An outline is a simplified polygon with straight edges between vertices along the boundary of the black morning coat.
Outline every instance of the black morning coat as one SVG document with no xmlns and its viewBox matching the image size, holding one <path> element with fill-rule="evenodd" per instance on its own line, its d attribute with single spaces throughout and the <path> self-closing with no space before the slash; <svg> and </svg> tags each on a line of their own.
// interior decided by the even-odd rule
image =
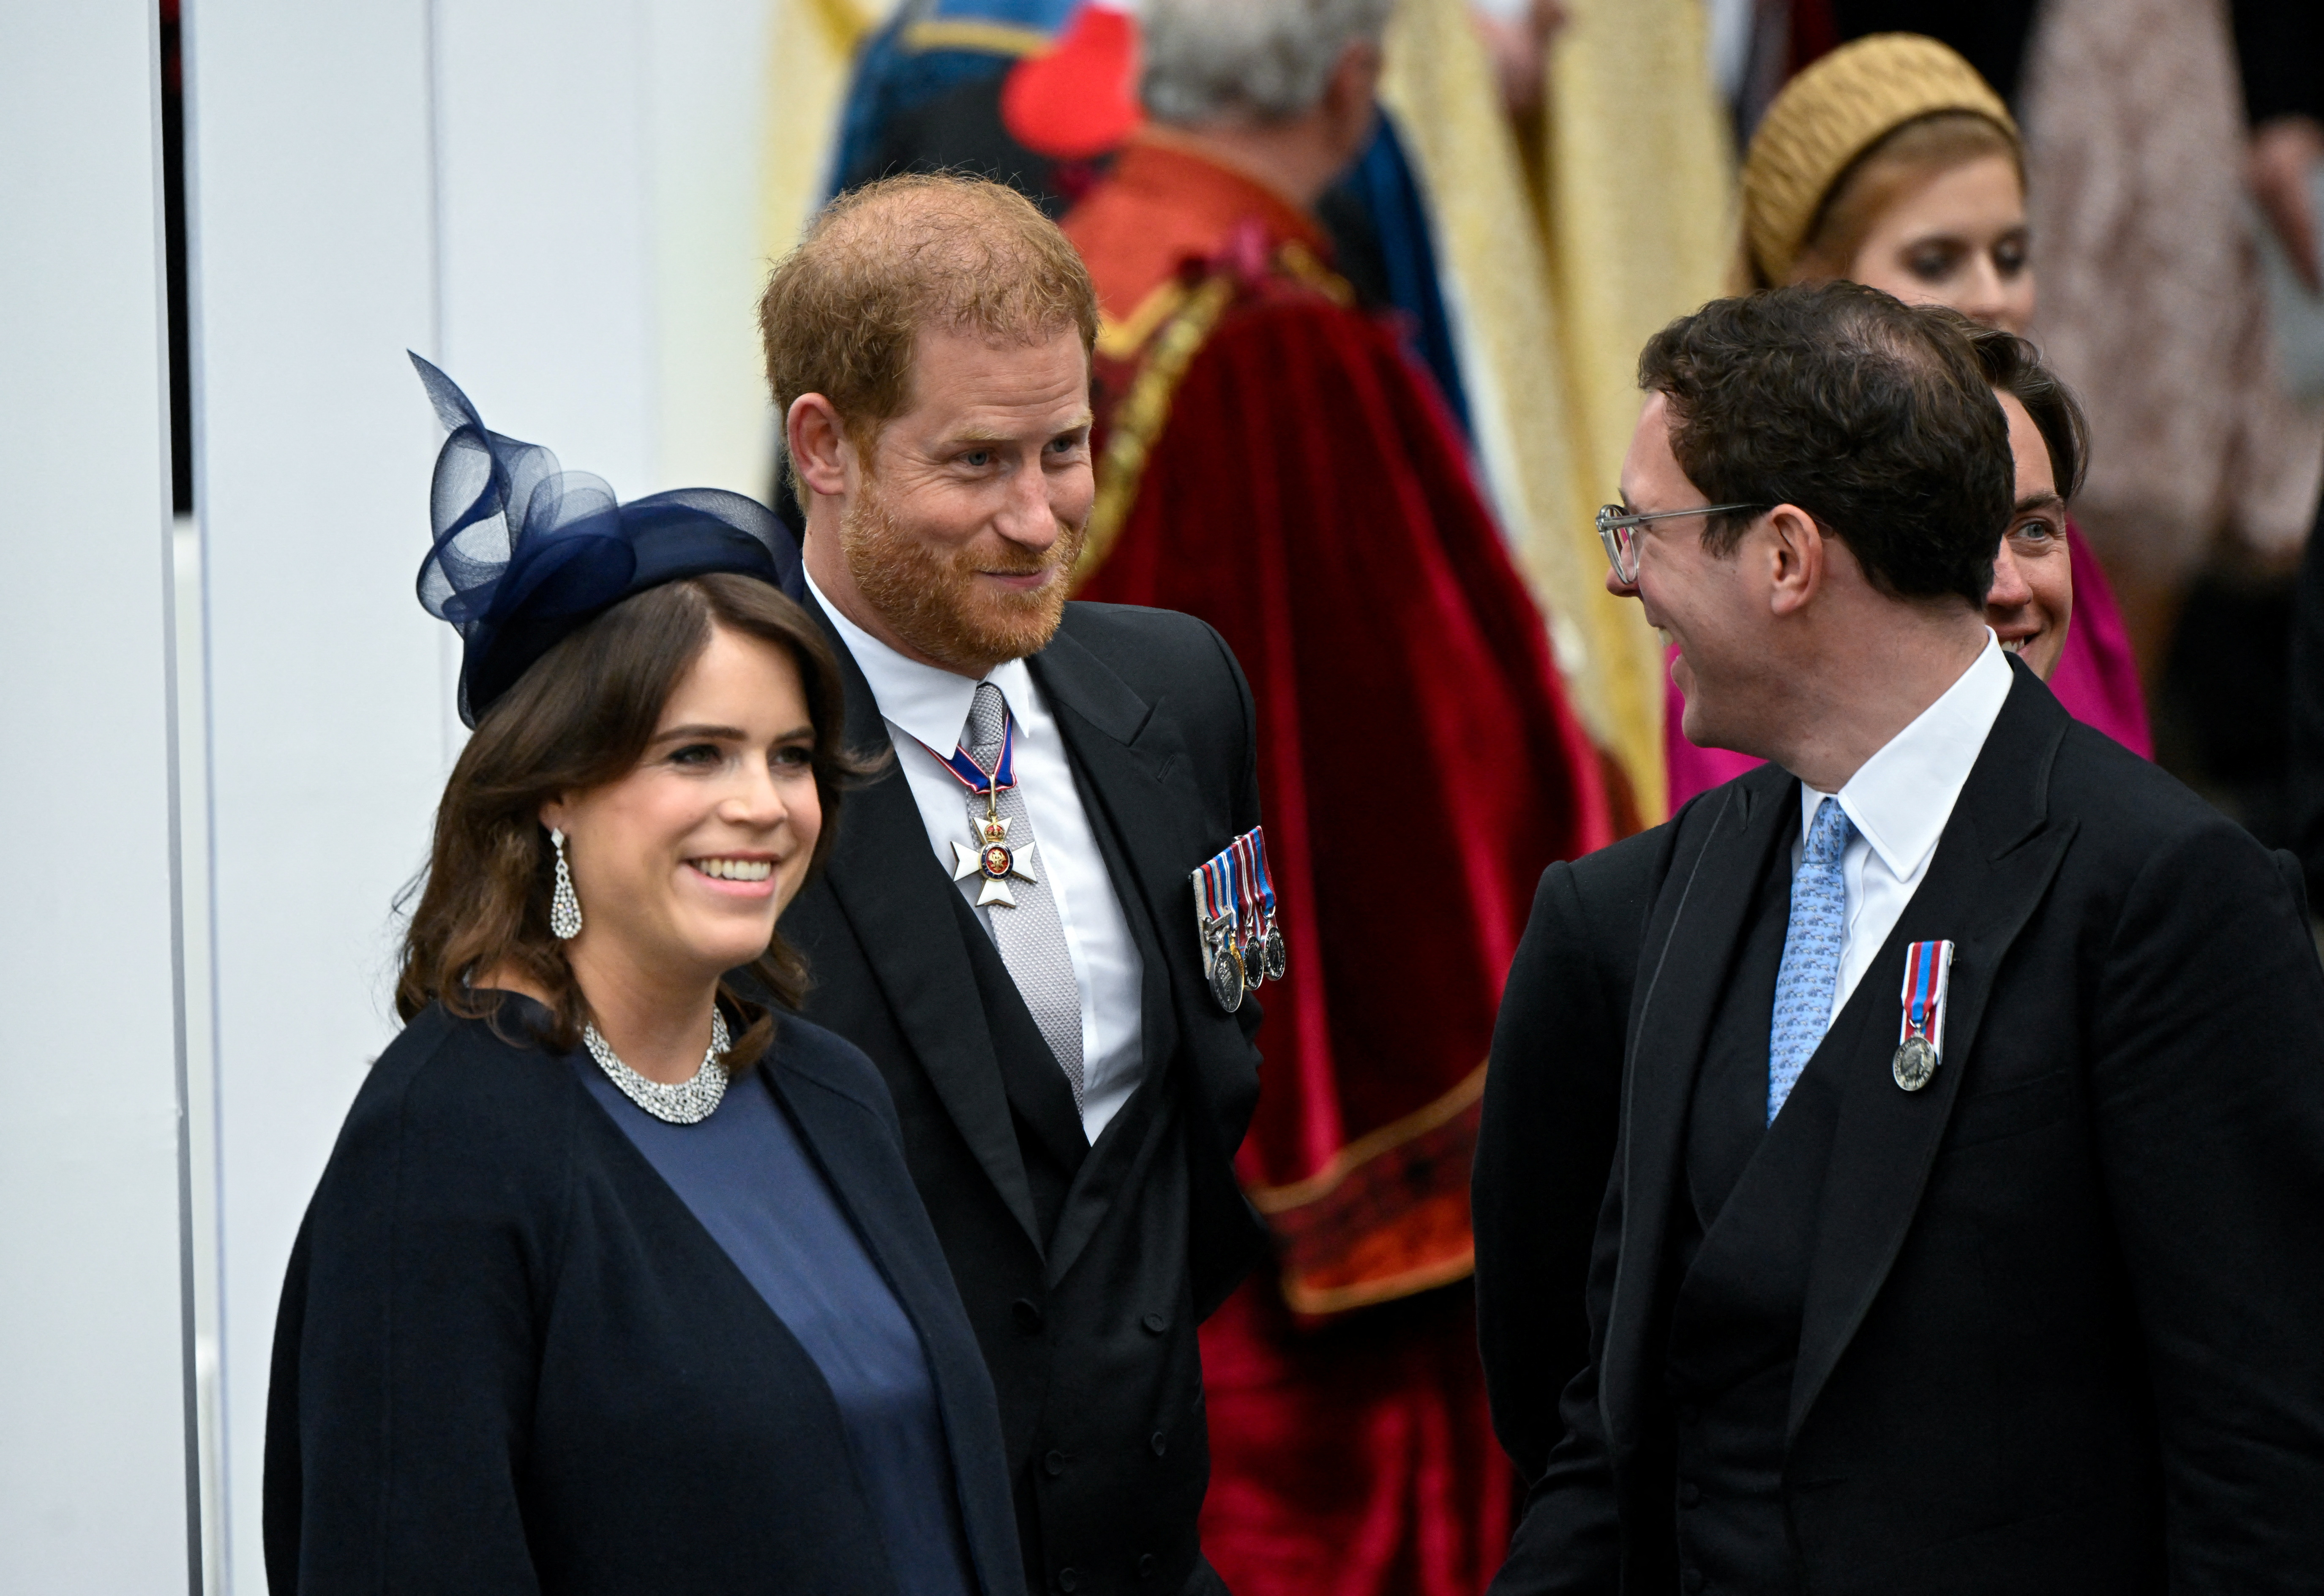
<svg viewBox="0 0 2324 1596">
<path fill-rule="evenodd" d="M 1719 1117 L 1697 1068 L 1716 1048 L 1718 1013 L 1756 1014 L 1761 1119 L 1772 958 L 1729 1010 L 1721 996 L 1801 826 L 1798 781 L 1767 766 L 1698 798 L 1667 825 L 1546 874 L 1511 974 L 1492 1057 L 1473 1189 L 1481 1342 L 1497 1428 L 1533 1489 L 1497 1593 L 1803 1589 L 1825 1596 L 2317 1591 L 2324 1586 L 2324 990 L 2295 883 L 2279 862 L 2169 777 L 2069 716 L 2019 662 L 2014 684 L 1917 890 L 1763 1140 L 1702 1233 L 1698 1122 Z M 1941 1067 L 1917 1093 L 1891 1077 L 1906 944 L 1956 941 Z M 1720 1410 L 1733 1442 L 1758 1421 L 1774 1486 L 1756 1544 L 1689 1470 Z M 1729 1354 L 1779 1325 L 1776 1378 L 1691 1340 L 1689 1315 L 1722 1327 Z M 1698 1554 L 1772 1546 L 1754 1580 L 1706 1582 Z"/>
<path fill-rule="evenodd" d="M 453 1019 L 431 1005 L 387 1047 L 360 1089 L 296 1241 L 278 1319 L 266 1435 L 263 1542 L 273 1596 L 738 1595 L 893 1596 L 897 1587 L 832 1394 L 812 1358 L 558 1054 L 502 1040 L 484 1021 Z M 968 1548 L 983 1596 L 1014 1596 L 1018 1555 L 992 1391 L 936 1240 L 905 1174 L 895 1113 L 878 1075 L 857 1050 L 817 1027 L 785 1017 L 761 1069 L 922 1340 L 949 1444 Z"/>
<path fill-rule="evenodd" d="M 1259 1257 L 1265 1236 L 1231 1168 L 1258 1094 L 1257 1002 L 1229 1017 L 1210 997 L 1199 956 L 1190 873 L 1259 822 L 1253 704 L 1235 660 L 1208 625 L 1171 612 L 1074 602 L 1052 641 L 1027 661 L 1055 719 L 1143 964 L 1143 1083 L 1093 1147 L 1084 1139 L 1068 1084 L 983 928 L 933 852 L 921 813 L 899 767 L 850 795 L 841 838 L 825 872 L 787 910 L 783 930 L 811 963 L 810 1016 L 863 1047 L 884 1075 L 902 1119 L 907 1159 L 953 1269 L 998 1391 L 1029 1590 L 1089 1593 L 1208 1591 L 1217 1581 L 1200 1556 L 1196 1522 L 1210 1471 L 1196 1329 Z M 885 751 L 890 738 L 868 684 L 837 638 L 851 746 Z"/>
</svg>

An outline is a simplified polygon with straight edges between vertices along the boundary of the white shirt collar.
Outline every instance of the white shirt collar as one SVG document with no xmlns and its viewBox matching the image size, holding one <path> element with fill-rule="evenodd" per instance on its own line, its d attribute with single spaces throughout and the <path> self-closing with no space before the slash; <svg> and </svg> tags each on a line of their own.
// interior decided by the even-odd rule
<svg viewBox="0 0 2324 1596">
<path fill-rule="evenodd" d="M 1934 848 L 2012 685 L 2013 671 L 1989 627 L 1986 646 L 1956 682 L 1869 759 L 1851 777 L 1837 796 L 1849 820 L 1899 881 L 1914 879 Z M 1803 781 L 1801 790 L 1803 839 L 1824 795 Z"/>
<path fill-rule="evenodd" d="M 1031 677 L 1022 660 L 1005 661 L 980 678 L 973 678 L 909 658 L 867 632 L 841 611 L 809 575 L 806 584 L 867 679 L 884 720 L 945 759 L 958 744 L 980 679 L 994 682 L 1020 720 L 1030 707 Z"/>
</svg>

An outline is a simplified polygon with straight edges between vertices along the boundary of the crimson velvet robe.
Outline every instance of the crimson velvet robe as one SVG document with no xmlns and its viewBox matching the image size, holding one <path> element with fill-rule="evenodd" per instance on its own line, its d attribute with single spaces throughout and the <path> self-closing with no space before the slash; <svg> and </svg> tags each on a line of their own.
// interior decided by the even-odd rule
<svg viewBox="0 0 2324 1596">
<path fill-rule="evenodd" d="M 1538 613 L 1479 494 L 1442 401 L 1385 323 L 1356 309 L 1314 219 L 1265 186 L 1147 133 L 1063 224 L 1090 263 L 1105 317 L 1097 361 L 1099 490 L 1078 596 L 1185 610 L 1217 626 L 1245 669 L 1258 706 L 1264 828 L 1290 955 L 1286 978 L 1264 987 L 1262 1098 L 1238 1168 L 1277 1241 L 1277 1278 L 1247 1286 L 1203 1332 L 1214 1470 L 1204 1521 L 1205 1551 L 1238 1596 L 1447 1595 L 1481 1591 L 1505 1552 L 1513 1481 L 1490 1431 L 1475 1352 L 1468 1181 L 1484 1066 L 1501 986 L 1543 868 L 1609 840 L 1596 755 L 1566 706 Z"/>
</svg>

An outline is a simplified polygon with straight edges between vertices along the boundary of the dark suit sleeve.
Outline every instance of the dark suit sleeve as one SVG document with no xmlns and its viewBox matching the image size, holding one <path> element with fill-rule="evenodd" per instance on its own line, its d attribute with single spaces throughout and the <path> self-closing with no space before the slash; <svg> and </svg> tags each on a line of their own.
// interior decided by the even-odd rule
<svg viewBox="0 0 2324 1596">
<path fill-rule="evenodd" d="M 520 1138 L 495 1135 L 401 1090 L 359 1100 L 310 1207 L 293 1259 L 278 1319 L 267 1428 L 264 1538 L 269 1586 L 277 1595 L 456 1592 L 463 1596 L 527 1596 L 540 1590 L 517 1496 L 537 1370 L 533 1296 L 538 1235 L 509 1193 L 530 1185 L 540 1160 L 523 1156 Z M 539 1141 L 561 1143 L 553 1124 L 532 1128 Z"/>
<path fill-rule="evenodd" d="M 1626 1003 L 1609 990 L 1592 956 L 1591 931 L 1572 866 L 1559 862 L 1545 872 L 1508 981 L 1494 1034 L 1472 1179 L 1479 1338 L 1496 1434 L 1526 1481 L 1539 1478 L 1561 1434 L 1558 1397 L 1587 1359 L 1588 1329 L 1583 1295 L 1596 1220 L 1616 1139 Z"/>
<path fill-rule="evenodd" d="M 1618 1166 L 1609 1177 L 1599 1212 L 1587 1287 L 1589 1336 L 1588 1361 L 1565 1388 L 1559 1407 L 1563 1432 L 1528 1494 L 1507 1557 L 1487 1596 L 1615 1596 L 1621 1587 L 1621 1544 L 1618 1505 L 1599 1397 L 1598 1379 L 1619 1251 L 1623 1193 Z"/>
<path fill-rule="evenodd" d="M 2213 820 L 2153 851 L 2132 885 L 2105 954 L 2092 1010 L 2091 1107 L 2102 1171 L 2144 1342 L 2158 1417 L 2166 1495 L 2164 1526 L 2173 1591 L 2311 1591 L 2324 1556 L 2324 982 L 2310 939 L 2274 863 L 2237 827 Z"/>
</svg>

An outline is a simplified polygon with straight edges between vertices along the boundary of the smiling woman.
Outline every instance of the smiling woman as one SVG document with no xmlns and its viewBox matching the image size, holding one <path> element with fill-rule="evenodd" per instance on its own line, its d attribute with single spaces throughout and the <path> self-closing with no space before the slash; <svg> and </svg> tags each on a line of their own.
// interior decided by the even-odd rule
<svg viewBox="0 0 2324 1596">
<path fill-rule="evenodd" d="M 449 438 L 438 464 L 422 602 L 463 634 L 462 709 L 474 729 L 440 802 L 429 868 L 408 929 L 397 1002 L 405 1025 L 359 1092 L 295 1243 L 278 1319 L 265 1455 L 266 1576 L 275 1592 L 440 1589 L 478 1592 L 827 1592 L 858 1596 L 969 1596 L 1018 1578 L 1014 1514 L 991 1380 L 904 1158 L 895 1109 L 879 1071 L 855 1047 L 798 1016 L 807 972 L 777 931 L 779 917 L 832 848 L 849 757 L 836 663 L 816 624 L 778 587 L 798 561 L 766 509 L 735 495 L 686 489 L 627 503 L 541 449 L 491 431 L 448 378 L 420 364 Z"/>
<path fill-rule="evenodd" d="M 747 965 L 777 998 L 794 1006 L 804 992 L 805 967 L 775 931 L 776 917 L 831 845 L 847 761 L 837 743 L 839 695 L 829 650 L 799 609 L 762 580 L 716 572 L 655 587 L 615 605 L 555 645 L 480 722 L 447 784 L 426 886 L 409 928 L 397 1006 L 408 1021 L 434 1001 L 460 1016 L 490 1019 L 509 992 L 536 999 L 553 1015 L 552 1045 L 575 1047 L 594 1014 L 609 1031 L 619 1022 L 602 1011 L 660 977 L 715 985 L 722 972 Z M 549 909 L 560 851 L 584 916 L 578 936 L 554 936 Z M 773 1019 L 762 1013 L 726 1054 L 730 1072 L 747 1067 L 770 1039 Z"/>
</svg>

